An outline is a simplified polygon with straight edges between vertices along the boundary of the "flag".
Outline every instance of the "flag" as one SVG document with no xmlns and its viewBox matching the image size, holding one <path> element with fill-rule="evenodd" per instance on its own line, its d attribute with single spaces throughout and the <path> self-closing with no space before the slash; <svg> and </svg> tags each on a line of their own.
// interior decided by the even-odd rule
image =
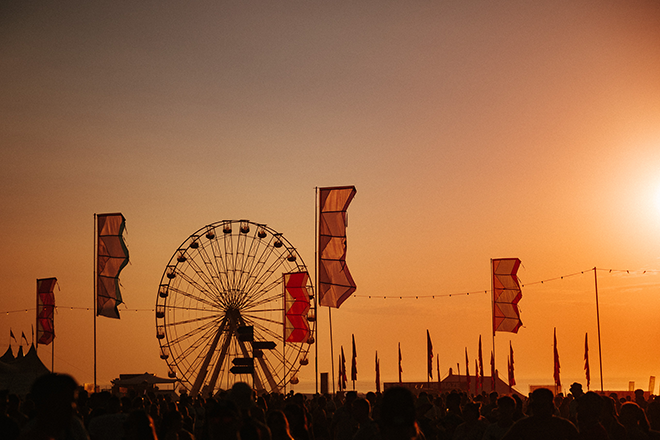
<svg viewBox="0 0 660 440">
<path fill-rule="evenodd" d="M 128 250 L 123 239 L 123 234 L 125 227 L 125 217 L 120 213 L 114 214 L 101 214 L 97 216 L 97 272 L 96 287 L 97 315 L 120 319 L 119 312 L 117 306 L 123 302 L 119 285 L 119 274 L 129 261 Z"/>
<path fill-rule="evenodd" d="M 356 290 L 356 285 L 346 264 L 346 246 L 347 209 L 357 191 L 353 185 L 344 187 L 320 188 L 318 239 L 319 295 L 320 305 L 337 308 Z"/>
<path fill-rule="evenodd" d="M 471 381 L 469 369 L 469 362 L 467 350 L 467 346 L 465 349 L 466 374 L 466 378 L 467 382 L 468 395 L 470 393 L 471 383 Z"/>
<path fill-rule="evenodd" d="M 479 394 L 480 393 L 479 388 L 480 385 L 481 387 L 481 391 L 483 391 L 483 381 L 480 381 L 479 376 L 478 361 L 479 360 L 475 359 L 475 385 L 474 390 L 475 388 L 475 394 Z"/>
<path fill-rule="evenodd" d="M 36 321 L 37 327 L 37 344 L 47 345 L 51 343 L 55 337 L 54 332 L 54 310 L 55 306 L 54 289 L 57 282 L 57 278 L 45 278 L 43 279 L 37 279 L 37 317 Z"/>
<path fill-rule="evenodd" d="M 521 262 L 518 258 L 506 258 L 504 259 L 495 259 L 491 260 L 492 265 L 493 305 L 493 332 L 500 331 L 517 333 L 522 324 L 518 307 L 518 303 L 522 296 L 520 283 L 517 276 L 517 272 Z"/>
<path fill-rule="evenodd" d="M 557 393 L 561 389 L 560 372 L 560 367 L 559 356 L 557 347 L 556 328 L 554 330 L 554 375 L 555 384 L 557 388 Z"/>
<path fill-rule="evenodd" d="M 351 380 L 356 382 L 357 378 L 357 356 L 354 335 L 352 335 L 352 354 L 351 375 Z"/>
<path fill-rule="evenodd" d="M 402 383 L 402 371 L 403 373 L 402 366 L 402 358 L 400 346 L 400 342 L 398 345 L 398 365 L 399 379 L 399 383 Z"/>
<path fill-rule="evenodd" d="M 437 371 L 438 389 L 438 391 L 441 391 L 441 376 L 440 371 L 439 356 L 436 357 Z M 458 372 L 460 378 L 460 368 Z"/>
<path fill-rule="evenodd" d="M 509 394 L 511 394 L 512 389 L 511 376 L 511 359 L 509 355 L 507 358 L 507 370 L 509 382 L 509 387 L 508 385 L 509 390 Z"/>
<path fill-rule="evenodd" d="M 585 341 L 584 362 L 584 367 L 586 378 L 587 385 L 587 389 L 589 390 L 590 382 L 590 369 L 588 353 L 589 349 L 588 348 L 588 333 L 585 333 Z"/>
<path fill-rule="evenodd" d="M 483 391 L 484 381 L 484 372 L 483 363 L 482 348 L 481 335 L 479 336 L 478 355 L 478 359 L 479 367 L 478 371 L 479 377 L 479 386 L 481 390 L 482 391 Z"/>
<path fill-rule="evenodd" d="M 283 281 L 285 288 L 285 342 L 306 342 L 310 332 L 307 316 L 310 309 L 310 300 L 307 285 L 309 280 L 309 276 L 307 272 L 283 273 Z"/>
<path fill-rule="evenodd" d="M 380 394 L 381 389 L 380 388 L 380 372 L 379 361 L 377 352 L 376 350 L 375 361 L 376 383 L 376 392 Z"/>
<path fill-rule="evenodd" d="M 341 346 L 341 362 L 340 377 L 341 389 L 346 389 L 347 378 L 346 367 L 345 358 L 343 348 L 343 346 Z"/>
<path fill-rule="evenodd" d="M 508 368 L 508 378 L 509 386 L 511 387 L 516 384 L 514 372 L 514 356 L 512 346 L 510 341 L 509 365 Z"/>
<path fill-rule="evenodd" d="M 428 329 L 427 330 L 427 373 L 429 378 L 433 380 L 433 348 L 430 336 Z"/>
<path fill-rule="evenodd" d="M 495 365 L 494 354 L 492 350 L 491 352 L 490 364 L 491 368 L 491 392 L 496 391 L 495 386 L 495 373 L 496 373 L 495 369 Z"/>
<path fill-rule="evenodd" d="M 10 338 L 14 339 L 15 342 L 17 342 L 17 340 L 14 334 L 13 333 L 13 332 L 10 328 Z"/>
</svg>

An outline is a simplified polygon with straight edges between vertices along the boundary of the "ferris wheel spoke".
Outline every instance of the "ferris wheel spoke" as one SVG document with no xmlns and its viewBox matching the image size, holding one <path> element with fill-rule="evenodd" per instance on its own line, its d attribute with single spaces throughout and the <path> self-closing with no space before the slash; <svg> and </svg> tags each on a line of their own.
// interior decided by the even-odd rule
<svg viewBox="0 0 660 440">
<path fill-rule="evenodd" d="M 259 316 L 251 314 L 252 313 L 244 313 L 245 318 L 250 318 L 250 320 L 255 321 L 262 321 L 267 322 L 273 324 L 282 325 L 282 321 L 280 320 L 276 320 Z M 282 312 L 282 310 L 279 311 Z"/>
<path fill-rule="evenodd" d="M 184 297 L 191 299 L 200 303 L 207 306 L 211 307 L 211 309 L 195 307 L 173 306 L 169 306 L 170 308 L 175 309 L 189 310 L 209 312 L 219 312 L 220 310 L 217 304 L 211 302 L 205 299 L 192 294 L 181 290 L 177 288 L 169 288 L 170 292 L 174 292 L 179 294 Z"/>
<path fill-rule="evenodd" d="M 218 315 L 212 315 L 208 316 L 193 318 L 185 320 L 169 322 L 166 322 L 165 325 L 166 328 L 170 328 L 181 325 L 204 321 L 211 319 L 215 319 Z"/>
<path fill-rule="evenodd" d="M 203 268 L 197 261 L 193 261 L 195 272 L 201 277 L 203 277 L 205 284 L 209 286 L 209 289 L 219 296 L 223 290 L 225 290 L 227 285 L 225 280 L 223 280 L 222 273 L 219 269 L 217 263 L 217 258 L 214 247 L 216 240 L 215 235 L 214 238 L 210 240 L 210 244 L 204 241 L 201 241 L 197 250 L 197 254 L 203 264 Z M 213 256 L 209 255 L 208 248 L 210 246 Z"/>
<path fill-rule="evenodd" d="M 259 257 L 258 262 L 252 272 L 249 282 L 244 286 L 244 290 L 249 291 L 253 290 L 256 285 L 264 284 L 262 283 L 271 276 L 275 269 L 273 265 L 279 261 L 283 261 L 286 256 L 280 248 L 283 246 L 288 253 L 289 247 L 285 246 L 283 237 L 279 234 L 273 234 L 271 238 Z"/>
<path fill-rule="evenodd" d="M 222 282 L 220 276 L 215 272 L 216 277 L 219 281 L 220 287 L 214 281 L 214 268 L 210 261 L 203 242 L 201 242 L 201 247 L 198 247 L 196 254 L 202 261 L 204 263 L 204 267 L 200 266 L 195 258 L 191 258 L 188 263 L 193 270 L 200 278 L 207 287 L 208 285 L 208 290 L 218 294 L 222 287 Z M 205 272 L 204 268 L 209 270 L 211 279 Z M 200 241 L 197 241 L 197 245 L 200 246 Z M 211 296 L 207 293 L 209 297 Z"/>
<path fill-rule="evenodd" d="M 197 337 L 201 333 L 205 332 L 201 337 L 206 337 L 208 333 L 212 331 L 218 325 L 218 320 L 213 320 L 215 321 L 205 323 L 204 325 L 194 328 L 180 335 L 177 332 L 177 337 L 168 342 L 171 344 L 180 344 L 192 338 Z"/>
<path fill-rule="evenodd" d="M 244 307 L 248 307 L 250 308 L 275 300 L 284 298 L 281 287 L 282 285 L 282 279 L 278 278 L 260 290 L 252 293 L 246 300 Z"/>
<path fill-rule="evenodd" d="M 271 263 L 270 267 L 266 271 L 254 284 L 250 287 L 249 292 L 261 291 L 265 290 L 269 290 L 277 285 L 282 283 L 282 277 L 277 276 L 267 284 L 265 288 L 263 286 L 281 266 L 288 261 L 284 258 L 279 258 L 279 259 Z M 284 269 L 283 272 L 287 272 Z"/>
<path fill-rule="evenodd" d="M 228 269 L 226 264 L 225 257 L 219 244 L 219 240 L 216 234 L 215 237 L 210 241 L 210 245 L 213 256 L 213 260 L 208 263 L 213 265 L 215 271 L 218 279 L 219 284 L 224 291 L 230 289 L 230 283 L 227 276 Z"/>
<path fill-rule="evenodd" d="M 176 273 L 180 279 L 186 282 L 191 286 L 197 291 L 204 294 L 208 298 L 212 301 L 218 297 L 219 293 L 215 287 L 211 284 L 205 283 L 206 286 L 210 287 L 210 290 L 207 290 L 204 286 L 200 284 L 191 277 L 185 272 L 179 271 L 177 269 Z M 202 272 L 195 272 L 203 278 Z M 181 290 L 183 293 L 183 289 L 178 289 Z"/>
<path fill-rule="evenodd" d="M 274 294 L 267 297 L 262 298 L 258 301 L 251 301 L 245 305 L 246 310 L 252 310 L 253 308 L 272 303 L 272 302 L 281 303 L 283 302 L 283 298 L 282 294 Z"/>
</svg>

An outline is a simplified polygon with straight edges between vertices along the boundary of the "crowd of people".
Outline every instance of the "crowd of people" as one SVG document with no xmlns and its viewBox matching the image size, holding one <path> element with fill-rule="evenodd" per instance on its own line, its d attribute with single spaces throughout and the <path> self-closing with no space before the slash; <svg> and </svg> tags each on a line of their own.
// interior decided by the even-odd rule
<svg viewBox="0 0 660 440">
<path fill-rule="evenodd" d="M 580 384 L 573 384 L 568 395 L 556 394 L 546 388 L 536 389 L 526 397 L 482 393 L 475 396 L 456 390 L 439 394 L 420 392 L 417 396 L 404 387 L 389 388 L 383 394 L 370 392 L 361 397 L 355 391 L 308 397 L 301 394 L 257 393 L 246 383 L 236 383 L 230 389 L 208 397 L 149 392 L 139 395 L 115 396 L 106 390 L 88 395 L 69 375 L 49 374 L 36 380 L 29 395 L 23 398 L 0 391 L 0 439 L 15 440 L 331 440 L 554 440 L 572 439 L 593 440 L 660 440 L 660 398 L 652 397 L 647 400 L 641 390 L 636 391 L 634 399 L 620 399 L 614 394 L 606 396 L 593 392 L 584 393 Z"/>
</svg>

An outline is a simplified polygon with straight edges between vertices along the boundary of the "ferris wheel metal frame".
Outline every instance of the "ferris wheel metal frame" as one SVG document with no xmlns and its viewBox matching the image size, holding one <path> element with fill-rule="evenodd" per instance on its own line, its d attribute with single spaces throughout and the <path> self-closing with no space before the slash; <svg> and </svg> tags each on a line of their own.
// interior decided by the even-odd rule
<svg viewBox="0 0 660 440">
<path fill-rule="evenodd" d="M 192 396 L 199 394 L 212 395 L 217 389 L 226 389 L 238 381 L 251 383 L 256 390 L 284 391 L 287 384 L 298 383 L 297 374 L 301 366 L 308 365 L 308 354 L 315 335 L 315 297 L 312 283 L 308 280 L 307 289 L 311 304 L 307 318 L 309 333 L 306 342 L 296 343 L 284 342 L 285 311 L 283 274 L 297 272 L 308 272 L 303 259 L 292 244 L 280 233 L 264 224 L 254 223 L 248 220 L 222 220 L 200 228 L 183 241 L 168 262 L 161 278 L 156 301 L 156 334 L 160 347 L 160 357 L 168 363 L 170 377 L 177 377 Z M 253 373 L 232 373 L 231 368 L 251 363 L 244 359 L 252 359 Z M 252 344 L 239 334 L 246 326 L 252 326 L 256 344 Z M 274 345 L 276 348 L 254 348 Z"/>
</svg>

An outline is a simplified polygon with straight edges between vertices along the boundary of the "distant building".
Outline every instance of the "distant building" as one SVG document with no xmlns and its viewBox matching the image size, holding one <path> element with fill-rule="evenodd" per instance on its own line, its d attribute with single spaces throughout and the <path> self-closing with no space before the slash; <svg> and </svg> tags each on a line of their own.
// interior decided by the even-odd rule
<svg viewBox="0 0 660 440">
<path fill-rule="evenodd" d="M 118 395 L 123 395 L 133 393 L 140 395 L 149 392 L 174 392 L 178 379 L 170 378 L 162 378 L 146 372 L 143 374 L 120 374 L 119 378 L 112 380 L 112 393 Z M 161 389 L 159 386 L 165 386 Z"/>
</svg>

